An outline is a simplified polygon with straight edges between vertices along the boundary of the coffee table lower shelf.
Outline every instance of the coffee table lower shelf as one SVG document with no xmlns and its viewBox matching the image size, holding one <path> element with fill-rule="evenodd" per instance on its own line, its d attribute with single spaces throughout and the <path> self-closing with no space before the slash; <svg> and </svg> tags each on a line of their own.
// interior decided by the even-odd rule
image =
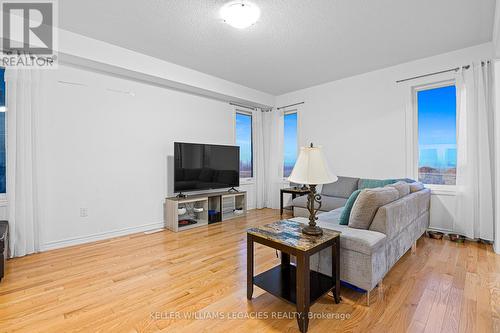
<svg viewBox="0 0 500 333">
<path fill-rule="evenodd" d="M 254 284 L 262 289 L 279 298 L 292 304 L 296 304 L 296 267 L 291 264 L 287 266 L 279 265 L 254 277 Z M 321 273 L 310 270 L 310 302 L 311 304 L 334 288 L 335 284 L 333 278 Z"/>
</svg>

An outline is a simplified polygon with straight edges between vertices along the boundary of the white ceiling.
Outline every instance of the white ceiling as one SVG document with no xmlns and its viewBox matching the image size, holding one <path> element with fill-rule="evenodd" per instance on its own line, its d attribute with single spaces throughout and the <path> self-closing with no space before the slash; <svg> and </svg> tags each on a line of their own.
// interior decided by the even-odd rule
<svg viewBox="0 0 500 333">
<path fill-rule="evenodd" d="M 253 26 L 244 30 L 238 30 L 223 23 L 218 16 L 219 9 L 227 0 L 59 0 L 59 23 L 62 28 L 162 59 L 275 95 L 421 58 L 491 41 L 496 0 L 252 0 L 261 8 L 261 19 Z"/>
</svg>

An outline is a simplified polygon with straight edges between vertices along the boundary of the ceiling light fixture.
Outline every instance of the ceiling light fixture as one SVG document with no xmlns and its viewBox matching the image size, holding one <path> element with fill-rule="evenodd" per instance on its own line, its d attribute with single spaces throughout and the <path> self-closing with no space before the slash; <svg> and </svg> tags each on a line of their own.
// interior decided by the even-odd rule
<svg viewBox="0 0 500 333">
<path fill-rule="evenodd" d="M 260 9 L 255 5 L 249 2 L 245 1 L 233 1 L 224 5 L 220 10 L 220 14 L 224 22 L 234 27 L 239 29 L 243 29 L 248 27 L 254 24 L 259 19 L 260 15 Z"/>
</svg>

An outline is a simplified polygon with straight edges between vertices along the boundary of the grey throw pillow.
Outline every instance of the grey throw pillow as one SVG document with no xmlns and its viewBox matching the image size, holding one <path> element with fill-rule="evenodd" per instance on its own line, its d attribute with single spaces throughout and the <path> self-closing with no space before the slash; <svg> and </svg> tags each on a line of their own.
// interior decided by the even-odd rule
<svg viewBox="0 0 500 333">
<path fill-rule="evenodd" d="M 363 229 L 368 229 L 379 207 L 380 207 L 396 200 L 399 198 L 399 193 L 395 188 L 387 187 L 377 188 L 365 189 L 361 191 L 356 200 L 350 214 L 348 226 L 352 228 Z"/>
<path fill-rule="evenodd" d="M 399 193 L 399 198 L 401 198 L 409 194 L 410 192 L 410 184 L 409 184 L 404 181 L 399 181 L 395 183 L 384 186 L 387 187 L 392 187 L 396 189 Z"/>
<path fill-rule="evenodd" d="M 419 191 L 425 188 L 424 184 L 420 182 L 415 182 L 410 184 L 409 185 L 410 189 L 410 193 L 418 192 Z"/>
<path fill-rule="evenodd" d="M 349 198 L 352 193 L 357 190 L 359 178 L 355 178 L 349 177 L 338 176 L 338 180 L 336 182 L 328 184 L 324 184 L 321 191 L 321 195 L 330 196 L 344 198 Z"/>
</svg>

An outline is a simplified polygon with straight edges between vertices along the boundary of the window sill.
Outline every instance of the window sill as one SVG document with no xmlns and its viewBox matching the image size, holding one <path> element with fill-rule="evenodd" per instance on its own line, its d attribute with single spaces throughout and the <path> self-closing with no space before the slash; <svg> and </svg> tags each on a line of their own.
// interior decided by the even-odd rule
<svg viewBox="0 0 500 333">
<path fill-rule="evenodd" d="M 254 178 L 240 178 L 240 186 L 245 185 L 250 185 L 255 184 L 255 182 Z"/>
<path fill-rule="evenodd" d="M 432 195 L 443 195 L 454 196 L 458 193 L 457 192 L 456 186 L 450 185 L 441 185 L 425 184 L 425 187 L 430 189 Z"/>
</svg>

